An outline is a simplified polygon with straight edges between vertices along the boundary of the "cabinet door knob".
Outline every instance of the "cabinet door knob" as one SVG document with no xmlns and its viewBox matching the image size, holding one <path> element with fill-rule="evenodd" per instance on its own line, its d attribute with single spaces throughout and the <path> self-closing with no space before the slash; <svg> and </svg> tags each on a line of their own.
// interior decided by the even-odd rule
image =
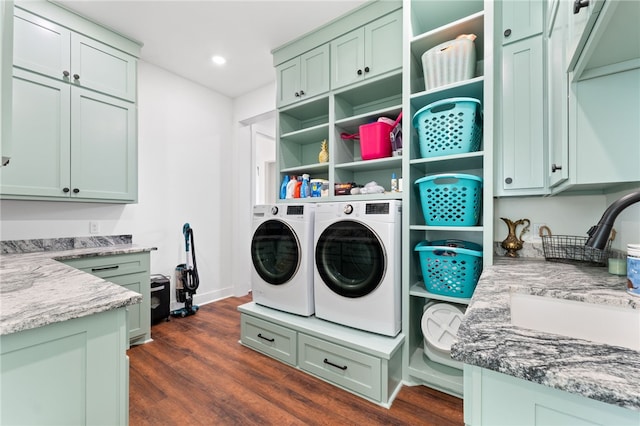
<svg viewBox="0 0 640 426">
<path fill-rule="evenodd" d="M 560 165 L 556 165 L 554 162 L 551 167 L 551 171 L 554 173 L 559 170 L 562 170 L 562 166 Z"/>
<path fill-rule="evenodd" d="M 511 184 L 513 181 L 514 180 L 510 177 L 508 177 L 505 179 L 505 183 L 507 184 Z"/>
<path fill-rule="evenodd" d="M 79 80 L 80 78 L 81 77 L 77 74 L 74 74 L 73 77 L 75 80 Z"/>
<path fill-rule="evenodd" d="M 357 71 L 357 75 L 362 75 L 363 73 L 361 69 L 358 69 Z"/>
<path fill-rule="evenodd" d="M 300 96 L 306 95 L 304 94 L 306 93 L 302 90 L 300 90 Z"/>
<path fill-rule="evenodd" d="M 370 70 L 370 68 L 369 67 L 365 67 L 364 71 L 366 72 L 364 73 L 368 73 Z"/>
<path fill-rule="evenodd" d="M 511 29 L 506 29 L 504 32 L 504 36 L 507 37 L 509 37 L 511 35 L 512 31 Z"/>
<path fill-rule="evenodd" d="M 63 72 L 63 76 L 65 77 L 69 77 L 70 74 L 69 71 L 65 70 Z"/>
<path fill-rule="evenodd" d="M 297 92 L 295 92 L 295 97 L 300 97 L 300 94 Z"/>
<path fill-rule="evenodd" d="M 77 194 L 78 193 L 81 191 L 77 188 L 74 188 L 73 191 L 73 193 Z"/>
<path fill-rule="evenodd" d="M 574 5 L 573 12 L 574 14 L 578 14 L 580 12 L 581 8 L 589 6 L 589 0 L 575 0 Z"/>
<path fill-rule="evenodd" d="M 64 193 L 67 193 L 71 190 L 67 187 L 64 187 L 63 190 Z"/>
</svg>

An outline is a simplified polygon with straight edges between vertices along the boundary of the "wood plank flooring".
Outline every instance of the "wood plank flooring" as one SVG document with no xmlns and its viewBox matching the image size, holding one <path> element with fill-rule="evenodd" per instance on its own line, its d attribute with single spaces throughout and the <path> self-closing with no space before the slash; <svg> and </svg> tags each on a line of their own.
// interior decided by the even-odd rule
<svg viewBox="0 0 640 426">
<path fill-rule="evenodd" d="M 239 298 L 230 298 L 202 306 L 196 315 L 185 318 L 175 318 L 152 327 L 153 342 L 131 348 L 128 352 L 130 359 L 130 425 L 390 425 L 463 425 L 462 400 L 422 386 L 403 387 L 390 409 L 386 409 L 243 346 L 239 343 L 240 331 L 240 315 L 236 307 L 251 300 L 250 296 Z"/>
</svg>

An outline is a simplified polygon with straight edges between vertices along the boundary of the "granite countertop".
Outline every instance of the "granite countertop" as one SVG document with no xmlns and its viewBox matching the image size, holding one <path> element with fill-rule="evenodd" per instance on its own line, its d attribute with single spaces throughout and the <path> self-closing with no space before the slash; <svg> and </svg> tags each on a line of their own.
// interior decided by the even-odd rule
<svg viewBox="0 0 640 426">
<path fill-rule="evenodd" d="M 614 305 L 631 309 L 640 309 L 640 299 L 626 293 L 626 278 L 609 274 L 606 267 L 592 267 L 533 260 L 501 258 L 496 260 L 495 264 L 484 269 L 462 323 L 458 331 L 458 342 L 453 345 L 451 352 L 453 358 L 463 362 L 611 404 L 634 410 L 640 410 L 640 352 L 631 349 L 592 342 L 518 327 L 511 324 L 510 303 L 510 292 L 519 292 L 598 304 Z"/>
<path fill-rule="evenodd" d="M 19 250 L 4 250 L 0 258 L 0 336 L 47 325 L 139 303 L 142 299 L 142 295 L 59 262 L 64 260 L 95 256 L 102 256 L 150 251 L 156 249 L 129 244 L 76 248 L 65 250 L 51 250 L 19 254 Z"/>
</svg>

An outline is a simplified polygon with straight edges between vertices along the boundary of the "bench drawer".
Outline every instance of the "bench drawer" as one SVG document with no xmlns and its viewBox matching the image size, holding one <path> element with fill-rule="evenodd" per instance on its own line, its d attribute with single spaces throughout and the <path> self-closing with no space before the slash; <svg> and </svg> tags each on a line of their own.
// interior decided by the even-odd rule
<svg viewBox="0 0 640 426">
<path fill-rule="evenodd" d="M 381 400 L 381 360 L 375 357 L 322 340 L 300 333 L 298 339 L 299 367 L 317 376 L 375 400 Z"/>
<path fill-rule="evenodd" d="M 266 354 L 290 365 L 295 366 L 297 359 L 296 332 L 292 330 L 274 324 L 242 313 L 241 318 L 241 339 L 242 343 L 250 347 Z"/>
</svg>

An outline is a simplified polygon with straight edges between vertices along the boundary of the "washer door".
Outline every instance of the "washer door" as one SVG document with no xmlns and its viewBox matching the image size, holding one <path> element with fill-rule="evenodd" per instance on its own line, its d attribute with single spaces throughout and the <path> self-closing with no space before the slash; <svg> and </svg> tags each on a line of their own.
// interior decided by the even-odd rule
<svg viewBox="0 0 640 426">
<path fill-rule="evenodd" d="M 359 222 L 348 220 L 344 220 L 335 223 L 326 228 L 319 237 L 316 247 L 315 254 L 316 266 L 319 274 L 326 285 L 334 292 L 344 297 L 355 298 L 364 296 L 374 291 L 383 280 L 386 268 L 386 258 L 383 245 L 376 234 L 367 226 Z"/>
<path fill-rule="evenodd" d="M 254 267 L 259 276 L 268 284 L 279 285 L 286 283 L 294 277 L 300 265 L 301 259 L 301 250 L 298 238 L 289 225 L 284 222 L 277 220 L 269 220 L 262 223 L 256 230 L 253 236 L 251 246 L 251 256 Z"/>
</svg>

